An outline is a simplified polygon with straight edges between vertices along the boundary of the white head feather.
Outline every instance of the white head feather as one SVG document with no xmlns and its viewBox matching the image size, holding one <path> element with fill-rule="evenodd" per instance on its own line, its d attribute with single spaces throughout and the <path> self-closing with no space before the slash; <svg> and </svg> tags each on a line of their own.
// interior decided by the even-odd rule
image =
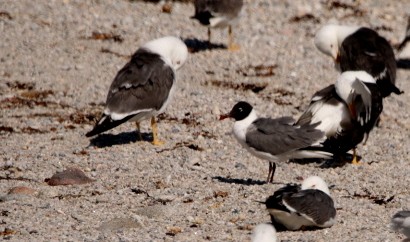
<svg viewBox="0 0 410 242">
<path fill-rule="evenodd" d="M 376 83 L 375 79 L 369 74 L 367 72 L 363 71 L 348 71 L 341 73 L 341 74 L 335 84 L 335 87 L 336 91 L 340 98 L 347 102 L 348 96 L 352 93 L 350 92 L 354 91 L 352 87 L 353 82 L 357 79 L 365 83 Z"/>
<path fill-rule="evenodd" d="M 301 188 L 302 190 L 311 189 L 316 189 L 321 191 L 325 193 L 330 196 L 330 192 L 326 183 L 323 179 L 317 176 L 310 176 L 303 181 Z"/>
<path fill-rule="evenodd" d="M 277 242 L 276 231 L 273 225 L 267 224 L 258 224 L 253 230 L 251 238 L 251 242 Z"/>
<path fill-rule="evenodd" d="M 168 36 L 160 38 L 150 41 L 141 47 L 149 50 L 161 56 L 167 64 L 171 66 L 175 70 L 177 70 L 184 65 L 188 57 L 188 49 L 183 41 L 176 37 Z"/>
<path fill-rule="evenodd" d="M 326 25 L 319 29 L 315 36 L 314 42 L 316 47 L 323 53 L 330 56 L 335 60 L 337 59 L 339 53 L 339 49 L 344 39 L 359 29 L 361 27 L 354 26 L 332 25 Z"/>
</svg>

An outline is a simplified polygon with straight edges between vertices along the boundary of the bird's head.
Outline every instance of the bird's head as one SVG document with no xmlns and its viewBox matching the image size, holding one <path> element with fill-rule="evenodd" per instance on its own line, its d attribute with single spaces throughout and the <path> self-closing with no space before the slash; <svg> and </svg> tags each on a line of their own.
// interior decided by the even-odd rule
<svg viewBox="0 0 410 242">
<path fill-rule="evenodd" d="M 317 176 L 310 176 L 303 181 L 302 186 L 302 190 L 310 189 L 314 189 L 319 190 L 329 195 L 330 195 L 330 192 L 328 187 L 325 181 L 321 178 Z"/>
<path fill-rule="evenodd" d="M 340 48 L 344 40 L 350 35 L 357 31 L 361 27 L 354 26 L 334 25 L 330 24 L 324 26 L 318 30 L 315 36 L 314 42 L 316 47 L 323 53 L 327 55 L 332 57 L 337 67 L 340 62 Z"/>
<path fill-rule="evenodd" d="M 340 60 L 339 55 L 339 45 L 342 43 L 338 43 L 338 32 L 339 26 L 337 25 L 327 25 L 319 29 L 315 36 L 314 43 L 317 48 L 323 53 L 327 55 L 332 57 L 337 64 Z"/>
<path fill-rule="evenodd" d="M 185 63 L 188 57 L 188 49 L 184 42 L 180 39 L 176 37 L 170 36 L 159 38 L 146 43 L 143 47 L 148 49 L 155 53 L 159 54 L 175 71 L 182 67 Z"/>
<path fill-rule="evenodd" d="M 228 118 L 232 118 L 238 121 L 242 120 L 246 118 L 250 115 L 253 110 L 253 106 L 248 103 L 243 101 L 241 101 L 234 105 L 234 106 L 230 112 L 226 114 L 224 114 L 220 116 L 220 120 L 222 120 Z"/>
</svg>

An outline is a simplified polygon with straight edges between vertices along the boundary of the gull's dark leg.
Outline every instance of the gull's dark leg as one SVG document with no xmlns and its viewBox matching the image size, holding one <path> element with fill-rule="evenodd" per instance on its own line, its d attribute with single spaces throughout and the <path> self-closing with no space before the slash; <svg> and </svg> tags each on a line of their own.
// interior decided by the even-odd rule
<svg viewBox="0 0 410 242">
<path fill-rule="evenodd" d="M 210 45 L 211 41 L 211 29 L 212 28 L 208 27 L 208 42 Z"/>
<path fill-rule="evenodd" d="M 378 118 L 375 124 L 376 127 L 381 127 L 381 117 L 378 117 Z"/>
<path fill-rule="evenodd" d="M 143 141 L 142 135 L 140 129 L 140 123 L 136 121 L 137 122 L 135 122 L 138 133 L 139 139 L 141 141 Z"/>
<path fill-rule="evenodd" d="M 268 183 L 272 183 L 273 181 L 274 174 L 276 169 L 276 163 L 272 162 L 269 162 L 269 171 L 267 181 Z"/>
</svg>

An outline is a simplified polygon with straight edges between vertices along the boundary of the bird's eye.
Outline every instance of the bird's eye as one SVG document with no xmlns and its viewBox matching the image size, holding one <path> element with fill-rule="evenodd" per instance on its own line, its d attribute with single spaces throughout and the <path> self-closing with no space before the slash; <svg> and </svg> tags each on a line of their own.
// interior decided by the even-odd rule
<svg viewBox="0 0 410 242">
<path fill-rule="evenodd" d="M 182 62 L 179 61 L 177 61 L 176 64 L 178 65 Z"/>
<path fill-rule="evenodd" d="M 241 108 L 239 108 L 239 112 L 243 112 L 243 109 Z"/>
</svg>

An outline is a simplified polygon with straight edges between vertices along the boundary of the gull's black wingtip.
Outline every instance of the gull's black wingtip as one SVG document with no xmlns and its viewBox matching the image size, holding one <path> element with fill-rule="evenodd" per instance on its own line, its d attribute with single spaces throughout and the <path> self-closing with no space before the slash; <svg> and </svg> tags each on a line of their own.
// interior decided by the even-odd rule
<svg viewBox="0 0 410 242">
<path fill-rule="evenodd" d="M 99 122 L 97 122 L 93 129 L 85 134 L 86 137 L 91 137 L 99 134 L 108 130 L 114 127 L 108 127 L 107 123 L 110 123 L 107 120 L 106 116 L 103 116 Z"/>
<path fill-rule="evenodd" d="M 121 124 L 126 122 L 134 116 L 135 115 L 130 115 L 120 120 L 115 120 L 111 119 L 111 117 L 104 114 L 103 115 L 99 121 L 97 122 L 95 126 L 92 130 L 85 134 L 86 137 L 91 137 L 99 134 L 109 130 L 118 126 Z"/>
<path fill-rule="evenodd" d="M 95 129 L 94 129 L 90 131 L 85 134 L 86 137 L 91 137 L 97 134 L 95 131 Z"/>
<path fill-rule="evenodd" d="M 108 127 L 111 122 L 109 117 L 105 115 L 102 115 L 102 116 L 98 122 L 95 125 L 93 129 L 85 134 L 86 137 L 91 137 L 103 132 L 109 129 Z"/>
</svg>

